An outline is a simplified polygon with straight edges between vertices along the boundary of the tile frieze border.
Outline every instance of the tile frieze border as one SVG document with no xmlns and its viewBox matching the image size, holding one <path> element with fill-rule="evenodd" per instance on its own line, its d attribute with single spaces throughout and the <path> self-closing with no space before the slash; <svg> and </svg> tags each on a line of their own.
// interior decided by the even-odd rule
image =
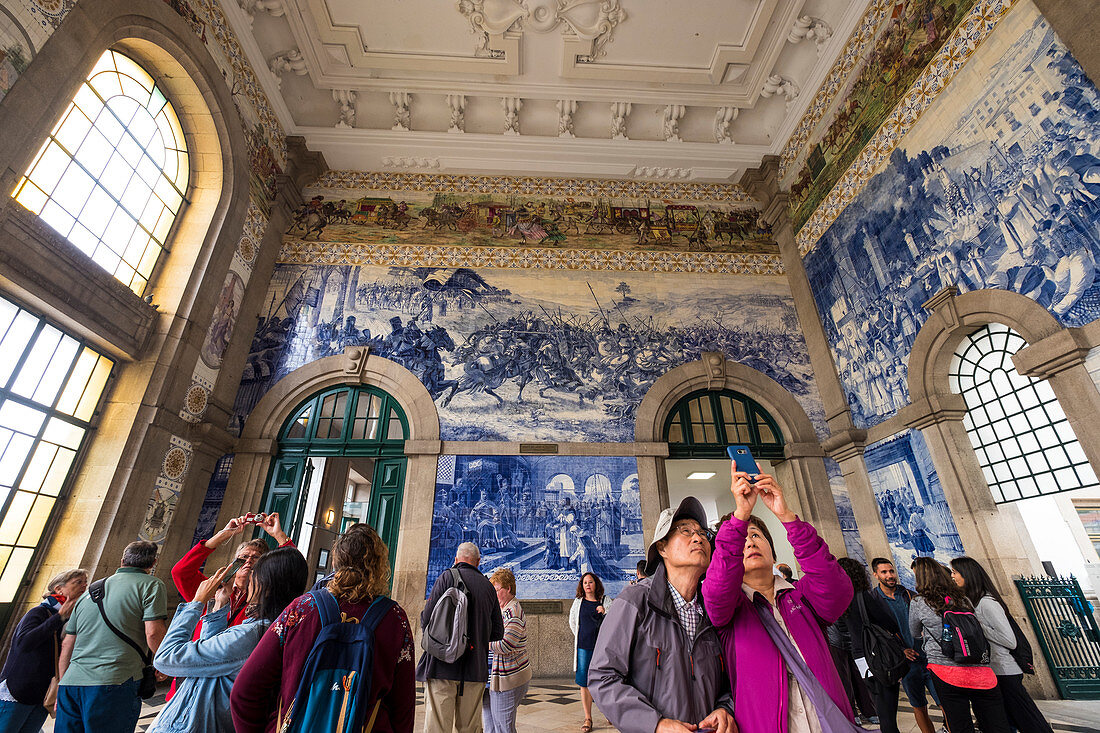
<svg viewBox="0 0 1100 733">
<path fill-rule="evenodd" d="M 695 274 L 720 274 L 766 276 L 781 276 L 785 273 L 780 255 L 706 252 L 680 252 L 637 250 L 552 249 L 532 247 L 448 246 L 437 245 L 342 243 L 308 241 L 288 239 L 284 243 L 277 260 L 279 264 L 306 265 L 357 265 L 407 267 L 481 268 L 656 272 Z"/>
<path fill-rule="evenodd" d="M 524 196 L 582 197 L 624 199 L 645 199 L 707 203 L 740 204 L 739 208 L 755 207 L 757 203 L 739 184 L 617 179 L 558 178 L 422 173 L 378 171 L 328 170 L 318 180 L 303 188 L 307 194 L 316 191 L 409 191 L 427 193 L 466 194 L 492 194 Z"/>
<path fill-rule="evenodd" d="M 795 236 L 802 257 L 808 254 L 848 205 L 861 193 L 875 173 L 884 165 L 902 140 L 1002 19 L 1015 5 L 1018 0 L 980 0 L 960 23 L 947 41 L 864 147 L 857 158 Z"/>
</svg>

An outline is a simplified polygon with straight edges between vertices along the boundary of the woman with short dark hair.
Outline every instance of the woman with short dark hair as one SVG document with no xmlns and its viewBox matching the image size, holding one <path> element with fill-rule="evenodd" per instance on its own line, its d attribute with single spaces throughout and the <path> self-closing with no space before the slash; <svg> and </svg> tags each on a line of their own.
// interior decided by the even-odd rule
<svg viewBox="0 0 1100 733">
<path fill-rule="evenodd" d="M 917 595 L 910 604 L 910 628 L 915 643 L 922 643 L 947 724 L 952 733 L 974 733 L 971 706 L 983 733 L 1006 733 L 1010 730 L 996 676 L 988 664 L 963 664 L 946 655 L 940 643 L 944 627 L 944 612 L 973 612 L 973 605 L 954 583 L 946 568 L 933 558 L 917 557 L 911 566 L 915 574 Z"/>
<path fill-rule="evenodd" d="M 973 558 L 962 556 L 951 561 L 951 575 L 954 582 L 974 607 L 974 611 L 990 646 L 990 665 L 996 675 L 1009 722 L 1018 730 L 1039 733 L 1051 733 L 1052 729 L 1023 685 L 1023 670 L 1011 653 L 1017 646 L 1017 631 L 1003 599 L 985 569 Z"/>
<path fill-rule="evenodd" d="M 31 609 L 20 621 L 13 635 L 11 647 L 0 678 L 0 733 L 37 733 L 51 710 L 54 702 L 45 700 L 56 671 L 63 628 L 79 597 L 86 590 L 88 583 L 88 572 L 82 569 L 73 569 L 60 574 L 50 581 L 42 602 Z"/>
<path fill-rule="evenodd" d="M 173 731 L 232 733 L 233 725 L 230 709 L 230 691 L 239 672 L 269 626 L 307 585 L 309 569 L 305 559 L 296 548 L 285 547 L 264 554 L 256 563 L 250 577 L 246 617 L 243 623 L 231 626 L 231 596 L 235 579 L 227 574 L 232 565 L 221 568 L 198 586 L 192 601 L 181 604 L 154 658 L 154 665 L 159 671 L 178 677 L 175 694 L 155 720 L 149 733 L 166 733 Z M 202 629 L 198 639 L 192 640 L 195 628 L 201 621 Z M 211 600 L 214 604 L 204 613 Z"/>
<path fill-rule="evenodd" d="M 574 665 L 575 673 L 575 683 L 580 687 L 582 706 L 585 717 L 581 730 L 585 733 L 591 731 L 593 726 L 592 711 L 592 696 L 588 687 L 588 678 L 589 668 L 599 629 L 611 604 L 611 599 L 604 594 L 604 587 L 600 578 L 593 573 L 585 572 L 579 581 L 576 590 L 576 597 L 570 610 L 569 623 L 574 635 L 575 645 Z"/>
<path fill-rule="evenodd" d="M 231 711 L 237 733 L 262 733 L 276 730 L 284 723 L 296 696 L 307 658 L 322 627 L 319 603 L 327 602 L 314 593 L 330 594 L 345 621 L 359 623 L 377 599 L 390 606 L 375 628 L 370 700 L 358 700 L 360 707 L 374 713 L 373 732 L 411 731 L 414 717 L 415 667 L 411 628 L 404 610 L 384 597 L 389 585 L 389 549 L 370 525 L 355 525 L 334 542 L 331 555 L 336 573 L 325 589 L 303 595 L 293 601 L 268 629 L 238 675 L 231 694 Z"/>
</svg>

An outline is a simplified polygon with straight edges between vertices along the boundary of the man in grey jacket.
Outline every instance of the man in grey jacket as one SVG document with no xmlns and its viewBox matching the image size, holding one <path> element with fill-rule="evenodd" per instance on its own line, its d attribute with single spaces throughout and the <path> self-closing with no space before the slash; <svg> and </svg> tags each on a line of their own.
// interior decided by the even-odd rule
<svg viewBox="0 0 1100 733">
<path fill-rule="evenodd" d="M 628 733 L 686 733 L 697 729 L 710 729 L 718 733 L 736 733 L 729 683 L 718 634 L 703 611 L 700 581 L 711 561 L 712 543 L 702 505 L 693 497 L 688 497 L 675 509 L 666 509 L 660 516 L 647 555 L 647 578 L 624 589 L 611 607 L 598 636 L 589 673 L 589 687 L 597 705 L 615 728 Z"/>
<path fill-rule="evenodd" d="M 481 730 L 481 716 L 482 698 L 488 677 L 488 644 L 503 638 L 503 622 L 495 588 L 479 570 L 480 554 L 478 546 L 464 541 L 457 549 L 455 565 L 469 595 L 468 650 L 453 663 L 446 663 L 426 653 L 422 654 L 416 669 L 416 680 L 424 682 L 426 710 L 424 733 L 474 733 Z M 437 579 L 421 614 L 421 627 L 426 626 L 436 603 L 453 582 L 450 572 L 443 572 Z"/>
</svg>

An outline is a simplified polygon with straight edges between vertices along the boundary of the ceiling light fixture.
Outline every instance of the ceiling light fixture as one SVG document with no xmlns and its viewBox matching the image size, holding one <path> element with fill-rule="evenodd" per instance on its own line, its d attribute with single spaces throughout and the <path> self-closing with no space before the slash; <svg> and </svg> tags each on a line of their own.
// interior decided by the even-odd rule
<svg viewBox="0 0 1100 733">
<path fill-rule="evenodd" d="M 717 474 L 714 472 L 694 472 L 685 477 L 690 480 L 702 480 L 712 478 Z"/>
</svg>

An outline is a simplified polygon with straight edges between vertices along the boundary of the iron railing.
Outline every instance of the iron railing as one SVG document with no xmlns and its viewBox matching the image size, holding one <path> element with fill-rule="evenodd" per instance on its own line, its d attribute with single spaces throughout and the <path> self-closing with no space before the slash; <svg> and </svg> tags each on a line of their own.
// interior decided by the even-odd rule
<svg viewBox="0 0 1100 733">
<path fill-rule="evenodd" d="M 1065 699 L 1100 699 L 1100 630 L 1076 577 L 1031 577 L 1015 579 L 1015 583 L 1020 594 L 1060 693 Z"/>
</svg>

